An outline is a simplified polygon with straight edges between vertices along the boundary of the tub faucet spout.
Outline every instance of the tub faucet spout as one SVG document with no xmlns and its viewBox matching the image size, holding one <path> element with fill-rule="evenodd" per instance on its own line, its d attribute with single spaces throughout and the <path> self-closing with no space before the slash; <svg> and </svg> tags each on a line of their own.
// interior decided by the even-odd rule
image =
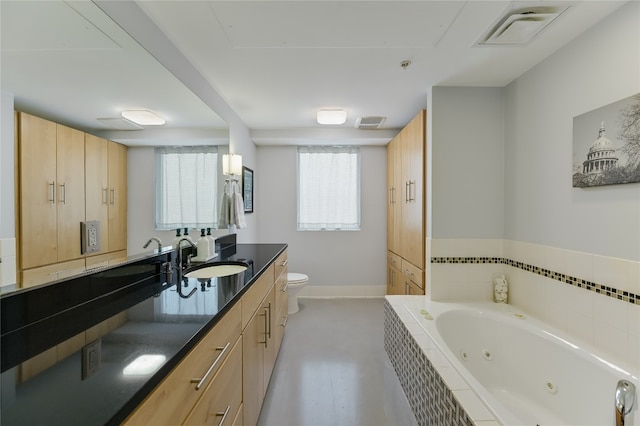
<svg viewBox="0 0 640 426">
<path fill-rule="evenodd" d="M 626 380 L 619 380 L 617 386 L 615 394 L 616 423 L 616 426 L 624 426 L 626 415 L 629 414 L 633 406 L 635 398 L 635 388 L 634 384 Z"/>
</svg>

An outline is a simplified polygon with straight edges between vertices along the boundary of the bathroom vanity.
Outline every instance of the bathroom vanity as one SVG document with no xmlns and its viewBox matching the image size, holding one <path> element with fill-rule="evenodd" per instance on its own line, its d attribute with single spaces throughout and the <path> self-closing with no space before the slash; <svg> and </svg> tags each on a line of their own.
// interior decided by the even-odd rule
<svg viewBox="0 0 640 426">
<path fill-rule="evenodd" d="M 4 295 L 0 298 L 2 390 L 1 424 L 6 425 L 41 424 L 203 424 L 207 422 L 252 425 L 256 422 L 284 333 L 287 311 L 287 244 L 239 244 L 210 261 L 236 261 L 246 263 L 247 269 L 239 274 L 209 278 L 184 278 L 177 283 L 177 272 L 167 274 L 167 264 L 175 265 L 176 252 L 171 250 L 67 280 Z"/>
</svg>

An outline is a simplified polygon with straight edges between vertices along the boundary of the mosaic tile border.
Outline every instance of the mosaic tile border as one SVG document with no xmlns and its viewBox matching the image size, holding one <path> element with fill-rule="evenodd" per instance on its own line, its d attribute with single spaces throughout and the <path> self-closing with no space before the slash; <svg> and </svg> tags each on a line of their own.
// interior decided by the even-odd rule
<svg viewBox="0 0 640 426">
<path fill-rule="evenodd" d="M 385 299 L 384 310 L 384 347 L 395 370 L 419 426 L 471 426 L 475 423 L 456 399 L 453 393 L 446 385 L 444 381 L 410 333 L 389 302 Z"/>
<path fill-rule="evenodd" d="M 640 305 L 640 295 L 612 287 L 567 275 L 529 264 L 499 257 L 431 257 L 431 263 L 436 264 L 501 264 L 511 266 L 526 271 L 550 278 L 567 284 L 591 291 L 626 302 L 633 304 Z"/>
</svg>

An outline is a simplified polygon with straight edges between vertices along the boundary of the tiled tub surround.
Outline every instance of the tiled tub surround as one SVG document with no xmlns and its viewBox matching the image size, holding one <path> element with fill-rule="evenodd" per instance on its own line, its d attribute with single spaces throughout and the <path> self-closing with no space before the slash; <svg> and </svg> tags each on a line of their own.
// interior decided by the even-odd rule
<svg viewBox="0 0 640 426">
<path fill-rule="evenodd" d="M 492 279 L 504 273 L 509 283 L 509 303 L 568 334 L 576 337 L 619 360 L 640 366 L 640 262 L 602 256 L 569 250 L 508 240 L 494 239 L 432 239 L 428 245 L 431 259 L 428 283 L 428 293 L 433 301 L 491 301 L 493 296 Z"/>
<path fill-rule="evenodd" d="M 628 365 L 610 363 L 610 359 L 585 343 L 570 337 L 510 305 L 487 303 L 443 303 L 416 296 L 387 296 L 385 307 L 385 345 L 420 424 L 466 424 L 460 417 L 461 409 L 467 412 L 472 422 L 481 425 L 497 423 L 507 425 L 536 424 L 545 425 L 556 424 L 595 425 L 614 424 L 613 397 L 618 379 L 630 380 L 640 387 L 640 370 Z M 631 424 L 640 424 L 640 410 L 636 407 L 626 419 Z M 428 370 L 437 370 L 436 379 L 424 372 L 425 364 Z M 454 408 L 450 408 L 449 394 L 453 394 Z M 455 409 L 455 400 L 460 401 L 461 408 Z M 636 396 L 635 406 L 639 405 L 640 397 Z M 438 388 L 444 384 L 448 389 L 443 391 Z"/>
</svg>

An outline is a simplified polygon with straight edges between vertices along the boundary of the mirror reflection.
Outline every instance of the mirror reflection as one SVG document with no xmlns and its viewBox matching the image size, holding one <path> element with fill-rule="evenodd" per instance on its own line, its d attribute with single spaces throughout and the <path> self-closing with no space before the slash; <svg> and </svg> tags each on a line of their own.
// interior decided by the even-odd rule
<svg viewBox="0 0 640 426">
<path fill-rule="evenodd" d="M 58 258 L 24 268 L 21 259 L 45 241 L 50 241 L 42 227 L 44 213 L 52 203 L 39 207 L 33 215 L 38 230 L 25 247 L 24 210 L 29 205 L 25 197 L 40 190 L 29 190 L 20 165 L 2 155 L 0 186 L 4 189 L 17 185 L 18 207 L 3 196 L 2 219 L 5 227 L 15 221 L 16 249 L 16 274 L 19 287 L 23 281 L 32 285 L 68 277 L 92 268 L 108 266 L 151 251 L 142 246 L 153 235 L 162 240 L 165 247 L 172 244 L 172 232 L 156 232 L 154 224 L 155 208 L 154 195 L 155 181 L 154 146 L 216 146 L 219 158 L 228 151 L 228 126 L 223 120 L 104 13 L 92 2 L 35 1 L 1 1 L 0 5 L 1 55 L 2 127 L 19 133 L 25 128 L 20 118 L 14 119 L 14 109 L 56 124 L 58 134 L 63 127 L 76 130 L 91 138 L 104 139 L 126 147 L 123 162 L 115 174 L 127 178 L 122 189 L 114 189 L 108 181 L 98 195 L 89 195 L 87 184 L 81 209 L 93 197 L 109 204 L 124 204 L 124 219 L 111 228 L 113 215 L 107 206 L 104 218 L 84 216 L 83 221 L 99 220 L 104 233 L 100 235 L 103 249 L 94 255 L 82 254 L 62 256 L 57 246 Z M 158 126 L 137 125 L 121 116 L 124 110 L 149 110 L 163 118 L 166 124 Z M 58 172 L 51 190 L 57 200 L 69 195 L 80 179 L 62 180 Z M 1 153 L 12 152 L 13 139 L 3 129 Z M 82 161 L 74 158 L 66 167 L 81 168 Z M 12 288 L 11 283 L 1 282 L 3 293 Z M 114 163 L 110 150 L 105 156 L 107 165 Z M 224 182 L 221 165 L 218 169 L 218 182 Z M 13 215 L 16 210 L 23 212 L 8 220 L 5 211 Z M 14 167 L 15 182 L 6 177 Z M 58 236 L 66 229 L 56 222 Z M 79 224 L 74 222 L 72 226 L 77 233 Z M 85 171 L 94 171 L 87 164 Z M 60 171 L 60 162 L 54 166 Z"/>
</svg>

